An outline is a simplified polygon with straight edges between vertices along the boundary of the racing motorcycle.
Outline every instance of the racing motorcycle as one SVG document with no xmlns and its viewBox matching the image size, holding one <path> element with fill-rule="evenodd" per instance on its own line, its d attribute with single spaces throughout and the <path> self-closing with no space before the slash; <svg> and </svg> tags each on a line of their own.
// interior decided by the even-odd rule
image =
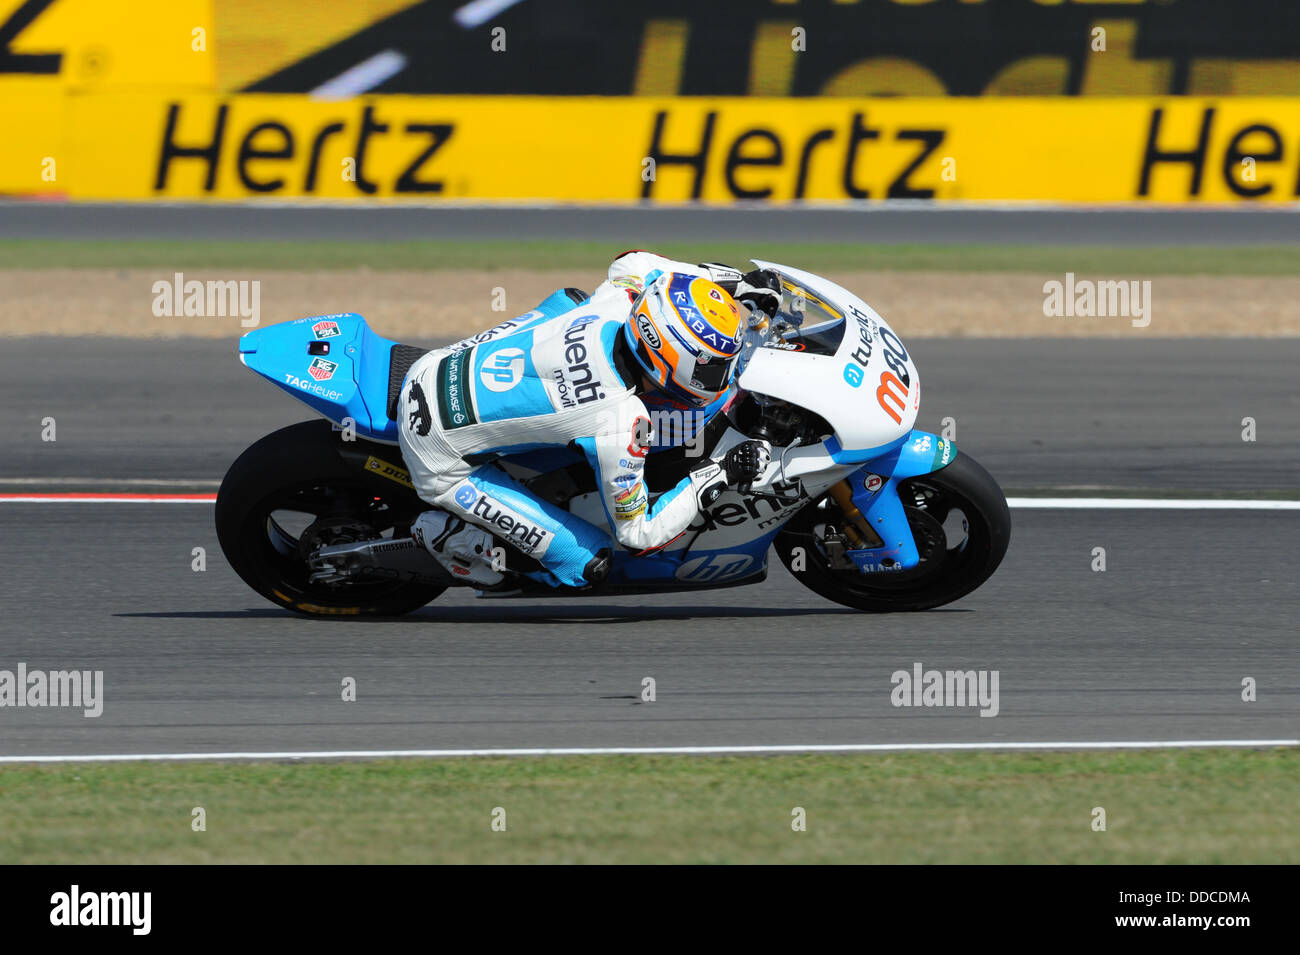
<svg viewBox="0 0 1300 955">
<path fill-rule="evenodd" d="M 765 580 L 770 550 L 808 589 L 843 605 L 869 612 L 924 610 L 952 602 L 976 589 L 994 573 L 1009 546 L 1010 518 L 1004 494 L 989 473 L 950 440 L 913 428 L 919 408 L 920 376 L 904 343 L 884 319 L 853 293 L 813 273 L 755 259 L 781 276 L 784 294 L 777 314 L 751 319 L 732 388 L 699 415 L 693 439 L 657 447 L 648 454 L 644 476 L 651 496 L 674 486 L 704 454 L 716 458 L 748 437 L 766 439 L 773 447 L 770 469 L 758 482 L 723 493 L 675 542 L 644 556 L 617 547 L 608 579 L 595 588 L 551 588 L 527 575 L 532 560 L 502 541 L 504 583 L 480 592 L 480 597 L 609 596 L 741 586 Z M 311 615 L 398 615 L 415 610 L 462 581 L 451 576 L 411 535 L 411 522 L 429 506 L 417 496 L 398 448 L 397 403 L 408 369 L 426 350 L 382 338 L 356 313 L 304 318 L 255 330 L 239 339 L 240 361 L 324 417 L 283 428 L 254 443 L 233 463 L 221 484 L 214 513 L 220 544 L 232 567 L 253 590 L 283 607 Z M 496 462 L 538 495 L 599 526 L 607 526 L 594 475 L 577 449 L 549 448 L 503 457 Z M 583 321 L 586 293 L 566 288 L 549 295 L 536 309 L 460 345 L 465 347 L 538 318 Z"/>
</svg>

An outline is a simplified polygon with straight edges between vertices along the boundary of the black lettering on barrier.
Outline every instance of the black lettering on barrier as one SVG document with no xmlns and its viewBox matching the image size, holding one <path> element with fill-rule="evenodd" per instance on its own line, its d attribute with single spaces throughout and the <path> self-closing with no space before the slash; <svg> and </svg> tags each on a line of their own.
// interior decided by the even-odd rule
<svg viewBox="0 0 1300 955">
<path fill-rule="evenodd" d="M 670 165 L 683 165 L 691 167 L 695 170 L 695 175 L 691 198 L 699 199 L 701 195 L 707 159 L 717 115 L 716 111 L 710 111 L 706 117 L 699 151 L 692 154 L 671 154 L 663 152 L 662 141 L 663 130 L 668 114 L 666 110 L 657 111 L 650 147 L 646 155 L 654 161 L 655 176 L 643 182 L 641 198 L 650 198 L 661 166 Z"/>
<path fill-rule="evenodd" d="M 277 122 L 269 121 L 257 124 L 248 131 L 241 142 L 237 156 L 236 168 L 239 177 L 244 186 L 252 192 L 273 192 L 283 188 L 285 181 L 282 177 L 267 181 L 254 180 L 245 166 L 251 159 L 291 159 L 294 154 L 294 142 L 292 133 L 287 126 Z M 262 132 L 275 132 L 281 137 L 281 144 L 278 148 L 268 149 L 256 147 L 253 141 Z"/>
<path fill-rule="evenodd" d="M 868 128 L 864 122 L 865 114 L 854 112 L 852 120 L 852 124 L 843 175 L 843 185 L 847 197 L 858 199 L 869 198 L 869 190 L 855 186 L 853 174 L 859 146 L 862 141 L 879 139 L 881 130 Z"/>
<path fill-rule="evenodd" d="M 318 164 L 325 140 L 330 136 L 344 131 L 344 123 L 336 121 L 321 128 L 314 138 L 310 153 L 309 163 L 304 183 L 304 192 L 315 192 Z"/>
<path fill-rule="evenodd" d="M 1157 148 L 1157 140 L 1164 110 L 1159 107 L 1153 110 L 1142 166 L 1138 196 L 1148 196 L 1151 174 L 1156 163 L 1167 162 L 1184 162 L 1192 164 L 1192 177 L 1188 196 L 1199 196 L 1204 163 L 1215 109 L 1211 107 L 1204 109 L 1197 147 L 1191 150 L 1183 151 L 1165 151 Z"/>
<path fill-rule="evenodd" d="M 204 189 L 207 193 L 215 188 L 218 161 L 224 132 L 228 106 L 224 103 L 218 108 L 216 122 L 211 142 L 208 146 L 190 147 L 179 146 L 173 142 L 181 104 L 174 102 L 169 107 L 167 122 L 163 137 L 154 189 L 159 192 L 165 188 L 169 166 L 172 159 L 195 158 L 206 160 L 208 166 Z"/>
<path fill-rule="evenodd" d="M 903 169 L 890 185 L 887 194 L 887 198 L 933 198 L 935 193 L 934 189 L 914 189 L 909 186 L 907 180 L 943 141 L 945 134 L 943 130 L 900 130 L 896 135 L 896 140 L 917 140 L 923 143 L 923 147 L 909 166 Z"/>
<path fill-rule="evenodd" d="M 368 104 L 364 109 L 355 152 L 355 158 L 356 166 L 355 171 L 357 188 L 368 194 L 374 194 L 378 189 L 377 184 L 366 179 L 364 173 L 364 160 L 368 141 L 371 134 L 384 134 L 388 132 L 389 128 L 388 124 L 376 122 L 373 118 L 374 108 Z"/>
<path fill-rule="evenodd" d="M 62 53 L 14 53 L 11 48 L 12 41 L 52 4 L 53 0 L 25 0 L 0 27 L 0 73 L 57 75 L 61 67 Z"/>
<path fill-rule="evenodd" d="M 1272 183 L 1247 186 L 1237 179 L 1237 175 L 1242 159 L 1253 158 L 1257 167 L 1261 163 L 1279 161 L 1282 157 L 1283 147 L 1281 137 L 1275 128 L 1265 124 L 1252 124 L 1240 130 L 1235 134 L 1226 147 L 1223 164 L 1223 173 L 1225 182 L 1232 191 L 1239 196 L 1250 198 L 1266 195 L 1274 189 Z M 1259 150 L 1244 152 L 1239 148 L 1243 140 L 1255 133 L 1266 134 L 1273 144 L 1268 152 L 1262 154 Z"/>
<path fill-rule="evenodd" d="M 770 129 L 754 128 L 737 137 L 728 152 L 725 168 L 725 177 L 729 189 L 735 198 L 752 198 L 757 199 L 768 198 L 774 192 L 771 186 L 755 189 L 746 189 L 738 184 L 735 177 L 737 166 L 781 166 L 784 154 L 782 142 Z M 771 150 L 762 155 L 742 155 L 743 144 L 752 139 L 763 140 L 770 144 Z"/>
<path fill-rule="evenodd" d="M 801 152 L 797 181 L 793 198 L 804 198 L 812 152 L 817 144 L 834 138 L 834 131 L 830 129 L 821 129 L 813 133 L 806 141 Z"/>
<path fill-rule="evenodd" d="M 428 124 L 414 123 L 405 125 L 405 133 L 424 133 L 430 135 L 430 142 L 426 149 L 416 157 L 397 180 L 394 191 L 400 193 L 442 193 L 444 183 L 440 180 L 421 180 L 416 177 L 423 164 L 451 137 L 454 127 L 450 124 Z"/>
</svg>

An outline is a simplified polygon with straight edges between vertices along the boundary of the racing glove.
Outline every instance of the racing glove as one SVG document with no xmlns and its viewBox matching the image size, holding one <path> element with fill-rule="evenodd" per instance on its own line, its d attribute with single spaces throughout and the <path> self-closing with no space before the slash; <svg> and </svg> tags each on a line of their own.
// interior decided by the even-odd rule
<svg viewBox="0 0 1300 955">
<path fill-rule="evenodd" d="M 758 269 L 746 273 L 719 263 L 703 263 L 699 266 L 706 271 L 710 279 L 730 293 L 739 301 L 749 306 L 753 311 L 765 313 L 769 317 L 775 315 L 780 306 L 782 288 L 779 275 L 772 270 Z"/>
<path fill-rule="evenodd" d="M 743 279 L 743 274 L 739 270 L 720 263 L 701 263 L 699 267 L 707 273 L 709 279 L 734 296 L 738 283 Z"/>
<path fill-rule="evenodd" d="M 762 312 L 770 318 L 778 312 L 781 304 L 782 288 L 778 274 L 771 270 L 757 269 L 743 275 L 737 285 L 734 296 L 738 301 L 747 305 L 755 312 Z"/>
<path fill-rule="evenodd" d="M 771 460 L 771 446 L 766 440 L 747 440 L 736 445 L 727 452 L 721 463 L 730 486 L 736 486 L 752 483 L 764 474 Z"/>
<path fill-rule="evenodd" d="M 697 491 L 700 507 L 709 507 L 727 488 L 739 488 L 743 490 L 764 474 L 771 460 L 771 445 L 765 440 L 747 440 L 731 448 L 720 461 L 711 461 L 691 472 L 691 480 Z"/>
</svg>

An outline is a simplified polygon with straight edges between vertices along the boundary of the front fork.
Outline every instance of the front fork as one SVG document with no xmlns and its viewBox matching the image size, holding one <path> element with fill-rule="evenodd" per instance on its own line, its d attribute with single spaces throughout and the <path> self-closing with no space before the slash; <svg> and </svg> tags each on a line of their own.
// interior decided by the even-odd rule
<svg viewBox="0 0 1300 955">
<path fill-rule="evenodd" d="M 898 488 L 899 482 L 946 467 L 957 455 L 955 443 L 928 432 L 913 430 L 901 445 L 884 455 L 868 462 L 830 490 L 830 495 L 845 517 L 845 536 L 851 546 L 842 553 L 862 573 L 886 573 L 904 571 L 916 567 L 920 561 L 919 553 Z"/>
</svg>

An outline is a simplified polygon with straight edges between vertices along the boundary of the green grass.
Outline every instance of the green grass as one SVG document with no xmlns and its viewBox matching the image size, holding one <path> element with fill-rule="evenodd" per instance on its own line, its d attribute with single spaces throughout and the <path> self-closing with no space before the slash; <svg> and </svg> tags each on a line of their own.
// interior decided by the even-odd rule
<svg viewBox="0 0 1300 955">
<path fill-rule="evenodd" d="M 363 242 L 326 240 L 297 242 L 247 241 L 144 241 L 0 240 L 0 268 L 19 269 L 58 268 L 243 269 L 331 269 L 350 268 L 430 270 L 527 268 L 597 271 L 614 255 L 639 241 L 633 236 L 624 242 L 556 241 L 432 241 Z M 970 271 L 1012 271 L 1120 275 L 1293 275 L 1300 271 L 1300 246 L 1265 246 L 1222 248 L 1117 248 L 1044 246 L 889 245 L 760 243 L 676 243 L 656 245 L 656 250 L 686 261 L 723 261 L 742 263 L 752 256 L 823 271 L 854 269 Z"/>
<path fill-rule="evenodd" d="M 437 862 L 1250 863 L 1300 863 L 1300 751 L 1280 749 L 1043 753 L 936 753 L 746 757 L 659 757 L 505 758 L 297 763 L 144 763 L 11 766 L 0 769 L 0 863 Z M 493 832 L 490 818 L 495 806 L 506 809 L 506 832 Z M 207 831 L 191 831 L 191 809 L 205 807 Z M 792 808 L 806 809 L 807 832 L 791 831 Z M 1107 831 L 1092 831 L 1092 810 L 1100 805 L 1107 813 Z"/>
</svg>

